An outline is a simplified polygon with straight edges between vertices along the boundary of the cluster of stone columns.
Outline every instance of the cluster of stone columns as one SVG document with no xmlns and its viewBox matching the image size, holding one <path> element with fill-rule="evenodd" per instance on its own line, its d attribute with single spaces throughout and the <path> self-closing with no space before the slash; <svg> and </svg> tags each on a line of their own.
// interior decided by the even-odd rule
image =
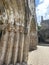
<svg viewBox="0 0 49 65">
<path fill-rule="evenodd" d="M 18 63 L 23 63 L 21 62 L 27 63 L 28 57 L 29 48 L 30 36 L 30 26 L 32 17 L 29 18 L 28 13 L 28 9 L 27 11 L 28 4 L 27 6 L 28 2 L 29 1 L 23 0 L 10 0 L 12 1 L 8 0 L 1 0 L 1 2 L 2 2 L 5 9 L 5 12 L 2 13 L 1 20 L 3 22 L 2 29 L 2 35 L 0 43 L 0 65 L 5 64 L 5 65 L 14 64 L 14 65 Z"/>
<path fill-rule="evenodd" d="M 28 55 L 29 49 L 33 48 L 32 49 L 37 45 L 36 41 L 37 43 L 37 39 L 36 35 L 37 35 L 36 31 L 36 27 L 35 18 L 33 18 L 31 10 L 29 8 L 28 1 L 30 0 L 0 0 L 0 1 L 2 4 L 0 6 L 0 12 L 1 14 L 0 21 L 2 21 L 2 25 L 0 25 L 0 28 L 2 32 L 2 35 L 0 39 L 0 65 L 5 64 L 5 65 L 14 64 L 14 65 L 18 63 L 20 64 L 24 62 L 25 63 L 27 63 L 28 57 Z M 34 34 L 35 32 L 35 36 L 33 36 Z M 33 0 L 33 4 L 34 2 L 34 0 Z M 35 14 L 34 11 L 33 14 Z M 33 41 L 34 39 L 34 43 Z"/>
</svg>

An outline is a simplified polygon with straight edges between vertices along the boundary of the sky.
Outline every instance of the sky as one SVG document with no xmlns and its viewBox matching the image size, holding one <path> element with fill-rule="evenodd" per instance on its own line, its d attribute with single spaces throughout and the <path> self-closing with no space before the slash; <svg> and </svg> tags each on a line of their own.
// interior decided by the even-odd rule
<svg viewBox="0 0 49 65">
<path fill-rule="evenodd" d="M 36 2 L 36 11 L 37 21 L 40 26 L 41 19 L 41 16 L 43 16 L 44 21 L 45 19 L 49 19 L 49 0 L 36 0 L 35 4 Z"/>
</svg>

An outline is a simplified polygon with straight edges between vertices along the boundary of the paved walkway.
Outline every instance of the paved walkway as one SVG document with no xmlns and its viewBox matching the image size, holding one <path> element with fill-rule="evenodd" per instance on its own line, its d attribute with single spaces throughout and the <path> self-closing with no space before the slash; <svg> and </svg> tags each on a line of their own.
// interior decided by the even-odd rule
<svg viewBox="0 0 49 65">
<path fill-rule="evenodd" d="M 30 52 L 29 53 L 28 64 L 31 65 L 49 65 L 49 46 L 37 46 L 37 50 Z"/>
</svg>

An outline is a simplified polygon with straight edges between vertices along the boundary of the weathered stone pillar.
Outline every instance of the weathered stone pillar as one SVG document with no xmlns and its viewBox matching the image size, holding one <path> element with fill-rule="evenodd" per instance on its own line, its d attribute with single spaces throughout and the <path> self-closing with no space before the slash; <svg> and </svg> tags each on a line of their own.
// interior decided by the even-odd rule
<svg viewBox="0 0 49 65">
<path fill-rule="evenodd" d="M 29 0 L 29 6 L 31 13 L 32 18 L 31 22 L 30 33 L 30 50 L 36 49 L 36 47 L 38 43 L 37 31 L 37 27 L 36 14 L 36 9 L 35 4 L 35 0 Z"/>
<path fill-rule="evenodd" d="M 11 0 L 10 2 L 12 9 L 13 7 L 14 17 L 14 42 L 13 46 L 12 53 L 11 63 L 15 65 L 17 62 L 18 51 L 19 41 L 19 24 L 20 20 L 19 19 L 19 14 L 18 5 L 17 1 L 19 0 Z"/>
<path fill-rule="evenodd" d="M 32 17 L 30 17 L 30 18 L 27 25 L 27 29 L 28 31 L 27 32 L 25 31 L 24 35 L 25 33 L 24 38 L 24 46 L 23 57 L 23 62 L 27 63 L 28 57 L 29 48 L 30 42 L 30 26 Z"/>
<path fill-rule="evenodd" d="M 12 55 L 12 51 L 14 40 L 14 20 L 12 8 L 10 11 L 9 9 L 9 14 L 8 25 L 7 24 L 9 34 L 8 39 L 8 41 L 6 51 L 4 61 L 5 59 L 4 63 L 7 65 L 10 64 L 11 59 Z"/>
<path fill-rule="evenodd" d="M 4 22 L 7 22 L 6 12 L 5 12 L 4 8 L 2 9 L 2 6 L 0 10 L 2 14 L 1 14 L 0 22 L 2 23 L 0 24 L 0 29 L 1 31 L 0 32 L 2 32 L 1 39 L 0 39 L 0 64 L 3 64 L 4 61 L 5 53 L 6 52 L 7 42 L 8 42 L 8 35 L 9 35 L 8 30 L 7 30 L 7 23 Z M 4 11 L 2 11 L 3 9 Z M 3 3 L 2 3 L 3 4 Z M 5 13 L 5 14 L 4 13 Z"/>
<path fill-rule="evenodd" d="M 29 9 L 28 0 L 25 0 L 25 21 L 24 34 L 24 44 L 23 57 L 23 62 L 27 63 L 28 57 L 29 48 L 30 40 L 30 29 L 31 17 L 29 17 L 30 14 Z"/>
<path fill-rule="evenodd" d="M 1 37 L 0 49 L 0 64 L 3 64 L 5 54 L 7 45 L 8 37 L 9 34 L 6 28 L 5 30 L 4 28 L 2 38 Z"/>
<path fill-rule="evenodd" d="M 35 50 L 37 48 L 38 40 L 37 34 L 36 25 L 35 18 L 32 18 L 30 30 L 30 50 Z"/>
<path fill-rule="evenodd" d="M 19 36 L 19 50 L 18 50 L 18 59 L 17 60 L 19 63 L 22 63 L 22 60 L 23 60 L 23 49 L 24 49 L 24 22 L 25 22 L 25 0 L 24 1 L 22 0 L 17 1 L 20 2 L 18 3 L 18 9 L 19 9 L 19 21 L 21 22 L 19 23 L 19 34 L 21 35 Z M 19 4 L 20 3 L 20 4 Z"/>
<path fill-rule="evenodd" d="M 19 45 L 18 56 L 18 60 L 17 58 L 18 62 L 22 63 L 23 58 L 23 54 L 24 44 L 24 27 L 22 26 L 20 26 L 19 33 L 20 33 L 19 40 Z"/>
<path fill-rule="evenodd" d="M 0 51 L 1 56 L 0 54 L 1 59 L 5 59 L 3 60 L 6 65 L 13 64 L 15 65 L 16 64 L 19 62 L 19 64 L 23 63 L 23 62 L 27 64 L 28 56 L 30 41 L 30 29 L 31 25 L 30 27 L 31 24 L 32 16 L 30 16 L 29 5 L 28 4 L 28 0 L 3 0 L 3 3 L 7 13 L 7 19 L 8 17 L 7 21 L 8 19 L 7 28 L 8 29 L 4 29 L 6 33 L 6 35 L 5 33 L 2 37 L 3 39 L 2 44 L 0 48 L 1 48 L 1 53 Z"/>
<path fill-rule="evenodd" d="M 14 64 L 15 65 L 17 62 L 18 51 L 19 39 L 19 26 L 15 20 L 15 28 L 14 33 L 15 31 L 14 39 L 13 50 L 12 54 L 12 58 L 11 61 L 12 59 L 12 64 Z"/>
<path fill-rule="evenodd" d="M 14 31 L 12 30 L 10 30 L 8 40 L 6 52 L 5 56 L 5 60 L 4 58 L 5 62 L 3 62 L 7 65 L 10 64 L 11 59 L 12 55 L 12 51 L 14 40 Z"/>
</svg>

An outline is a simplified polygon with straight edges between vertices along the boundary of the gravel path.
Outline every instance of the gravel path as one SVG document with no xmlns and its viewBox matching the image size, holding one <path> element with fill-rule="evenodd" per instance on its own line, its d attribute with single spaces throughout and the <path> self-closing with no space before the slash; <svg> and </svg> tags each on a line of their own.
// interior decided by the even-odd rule
<svg viewBox="0 0 49 65">
<path fill-rule="evenodd" d="M 31 65 L 49 65 L 49 47 L 47 46 L 37 46 L 37 50 L 30 52 L 29 53 L 28 64 Z"/>
</svg>

